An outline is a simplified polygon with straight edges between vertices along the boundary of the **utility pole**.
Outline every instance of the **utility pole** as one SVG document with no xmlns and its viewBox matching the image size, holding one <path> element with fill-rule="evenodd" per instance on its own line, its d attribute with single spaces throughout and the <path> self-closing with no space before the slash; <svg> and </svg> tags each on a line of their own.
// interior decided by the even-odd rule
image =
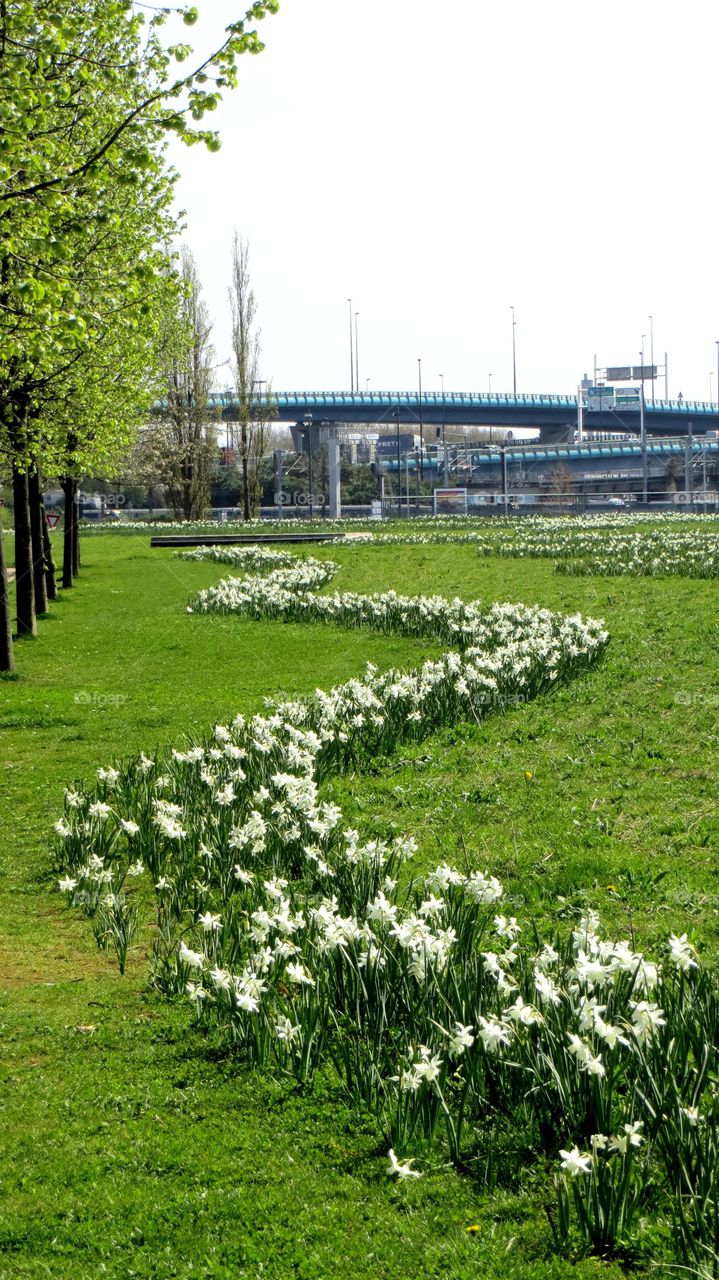
<svg viewBox="0 0 719 1280">
<path fill-rule="evenodd" d="M 308 413 L 304 418 L 304 424 L 307 430 L 308 442 L 308 456 L 309 478 L 308 492 L 309 512 L 309 516 L 310 522 L 313 518 L 313 493 L 312 489 L 313 483 L 313 462 L 312 439 L 312 415 Z"/>
<path fill-rule="evenodd" d="M 640 387 L 640 432 L 642 467 L 642 487 L 643 503 L 645 507 L 648 503 L 648 470 L 646 428 L 643 365 L 642 360 L 642 375 Z"/>
<path fill-rule="evenodd" d="M 448 488 L 449 482 L 449 472 L 448 455 L 446 441 L 446 429 L 444 405 L 444 375 L 440 373 L 442 398 L 442 426 L 443 464 L 444 485 Z"/>
<path fill-rule="evenodd" d="M 423 480 L 423 450 L 424 446 L 423 431 L 423 412 L 422 393 L 421 358 L 418 359 L 419 395 L 419 418 L 420 440 L 420 479 Z"/>
<path fill-rule="evenodd" d="M 400 437 L 400 419 L 399 408 L 393 412 L 396 419 L 396 429 L 397 477 L 398 515 L 401 515 L 401 460 Z"/>
<path fill-rule="evenodd" d="M 354 362 L 353 339 L 352 298 L 346 298 L 349 305 L 349 325 L 350 347 L 351 390 L 354 394 Z"/>
</svg>

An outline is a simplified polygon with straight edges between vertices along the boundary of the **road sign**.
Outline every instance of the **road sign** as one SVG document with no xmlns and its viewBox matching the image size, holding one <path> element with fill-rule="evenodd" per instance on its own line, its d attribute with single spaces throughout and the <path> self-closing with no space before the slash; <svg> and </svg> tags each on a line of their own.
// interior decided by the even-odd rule
<svg viewBox="0 0 719 1280">
<path fill-rule="evenodd" d="M 59 523 L 61 518 L 61 513 L 57 512 L 46 512 L 46 517 L 48 525 L 50 529 L 55 529 Z"/>
<path fill-rule="evenodd" d="M 657 366 L 653 365 L 641 365 L 635 366 L 608 367 L 605 372 L 606 378 L 610 381 L 633 381 L 652 380 L 657 378 Z"/>
</svg>

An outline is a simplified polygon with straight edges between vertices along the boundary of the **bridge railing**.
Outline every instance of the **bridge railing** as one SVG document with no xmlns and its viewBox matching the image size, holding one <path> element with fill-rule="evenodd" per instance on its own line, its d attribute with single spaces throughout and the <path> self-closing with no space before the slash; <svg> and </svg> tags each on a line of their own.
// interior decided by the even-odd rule
<svg viewBox="0 0 719 1280">
<path fill-rule="evenodd" d="M 284 407 L 295 405 L 299 408 L 331 406 L 420 405 L 419 391 L 379 391 L 349 392 L 345 390 L 323 391 L 284 391 L 274 393 L 272 398 Z M 463 404 L 504 407 L 512 405 L 523 407 L 550 407 L 577 408 L 577 397 L 572 395 L 537 393 L 479 392 L 450 392 L 422 391 L 421 404 L 459 406 Z M 717 415 L 717 406 L 711 402 L 673 399 L 665 400 L 645 401 L 646 414 L 679 413 L 684 414 Z M 215 392 L 210 395 L 210 403 L 229 406 L 237 402 L 234 392 Z M 632 412 L 625 405 L 624 412 Z"/>
</svg>

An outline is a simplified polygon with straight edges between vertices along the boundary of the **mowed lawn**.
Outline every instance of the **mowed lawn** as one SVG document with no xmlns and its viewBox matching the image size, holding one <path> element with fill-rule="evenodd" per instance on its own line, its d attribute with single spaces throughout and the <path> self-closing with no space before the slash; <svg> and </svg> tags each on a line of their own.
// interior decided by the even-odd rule
<svg viewBox="0 0 719 1280">
<path fill-rule="evenodd" d="M 142 945 L 135 948 L 124 980 L 108 954 L 97 952 L 88 922 L 64 906 L 51 873 L 52 831 L 66 785 L 127 754 L 173 744 L 242 712 L 262 710 L 264 698 L 329 687 L 360 672 L 365 664 L 415 666 L 428 647 L 360 631 L 198 617 L 185 612 L 192 592 L 223 577 L 223 566 L 180 562 L 142 536 L 97 535 L 84 539 L 82 577 L 40 624 L 38 640 L 17 645 L 18 680 L 0 683 L 0 762 L 1 772 L 0 913 L 1 1071 L 0 1278 L 31 1277 L 272 1277 L 508 1277 L 619 1276 L 617 1264 L 556 1259 L 546 1213 L 552 1190 L 545 1171 L 529 1163 L 491 1189 L 444 1164 L 439 1146 L 420 1158 L 425 1177 L 395 1187 L 387 1177 L 386 1145 L 372 1120 L 347 1104 L 329 1079 L 310 1091 L 247 1071 L 222 1041 L 193 1031 L 188 1008 L 170 1006 L 147 987 Z M 673 932 L 686 932 L 708 959 L 716 955 L 719 938 L 719 819 L 717 815 L 719 684 L 716 677 L 719 607 L 715 583 L 682 580 L 568 579 L 554 575 L 551 562 L 481 559 L 470 545 L 374 548 L 357 545 L 312 550 L 341 564 L 336 587 L 517 601 L 606 618 L 613 640 L 601 667 L 556 693 L 474 725 L 457 725 L 356 776 L 334 779 L 326 788 L 362 832 L 408 832 L 419 840 L 422 865 L 461 859 L 501 877 L 519 920 L 550 930 L 580 902 L 597 907 L 613 932 L 651 950 Z"/>
</svg>

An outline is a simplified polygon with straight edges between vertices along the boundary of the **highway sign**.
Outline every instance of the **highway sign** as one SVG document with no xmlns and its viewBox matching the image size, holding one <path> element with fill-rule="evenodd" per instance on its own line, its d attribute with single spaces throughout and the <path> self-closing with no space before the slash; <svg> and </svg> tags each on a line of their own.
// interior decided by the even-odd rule
<svg viewBox="0 0 719 1280">
<path fill-rule="evenodd" d="M 638 366 L 627 366 L 609 367 L 605 370 L 608 381 L 631 381 L 652 380 L 657 378 L 657 365 L 640 365 Z"/>
</svg>

